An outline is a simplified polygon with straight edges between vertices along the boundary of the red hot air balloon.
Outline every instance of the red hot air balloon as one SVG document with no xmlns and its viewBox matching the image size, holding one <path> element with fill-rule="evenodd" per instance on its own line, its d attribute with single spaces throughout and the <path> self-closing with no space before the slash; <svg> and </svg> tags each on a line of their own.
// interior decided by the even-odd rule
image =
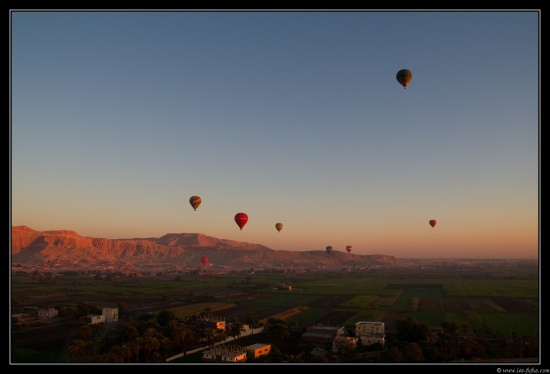
<svg viewBox="0 0 550 374">
<path fill-rule="evenodd" d="M 352 246 L 350 245 L 349 245 L 347 247 L 346 245 L 346 250 L 349 254 L 352 250 Z"/>
<path fill-rule="evenodd" d="M 207 256 L 202 256 L 200 260 L 201 260 L 202 265 L 205 266 L 207 265 L 209 260 Z"/>
<path fill-rule="evenodd" d="M 189 200 L 190 203 L 194 210 L 196 211 L 196 210 L 201 203 L 201 198 L 198 196 L 191 196 Z"/>
<path fill-rule="evenodd" d="M 429 221 L 430 226 L 433 228 L 436 224 L 437 223 L 436 220 L 433 219 Z"/>
<path fill-rule="evenodd" d="M 234 218 L 235 221 L 241 230 L 244 227 L 248 220 L 248 218 L 247 214 L 243 213 L 237 213 Z"/>
</svg>

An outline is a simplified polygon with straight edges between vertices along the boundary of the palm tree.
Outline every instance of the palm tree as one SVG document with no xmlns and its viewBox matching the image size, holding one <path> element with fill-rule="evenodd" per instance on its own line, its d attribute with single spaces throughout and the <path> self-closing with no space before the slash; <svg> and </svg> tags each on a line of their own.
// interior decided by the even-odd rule
<svg viewBox="0 0 550 374">
<path fill-rule="evenodd" d="M 254 330 L 254 327 L 258 321 L 258 320 L 257 316 L 255 312 L 251 312 L 245 316 L 245 322 L 249 325 L 252 330 L 252 334 Z"/>
<path fill-rule="evenodd" d="M 267 334 L 272 337 L 276 341 L 281 342 L 289 336 L 290 334 L 289 328 L 287 322 L 284 320 L 276 318 L 269 318 L 267 322 Z"/>
<path fill-rule="evenodd" d="M 88 344 L 85 340 L 81 339 L 74 339 L 70 344 L 68 348 L 68 350 L 70 357 L 77 360 L 77 362 L 80 358 L 83 362 L 87 362 L 89 345 Z"/>
<path fill-rule="evenodd" d="M 176 349 L 180 349 L 183 350 L 187 343 L 191 342 L 194 338 L 194 334 L 192 330 L 188 326 L 184 324 L 179 324 L 173 328 L 171 336 L 172 343 Z"/>
<path fill-rule="evenodd" d="M 400 350 L 396 347 L 393 347 L 385 351 L 383 357 L 384 355 L 385 362 L 394 363 L 399 363 L 404 361 L 404 359 L 403 355 Z"/>
<path fill-rule="evenodd" d="M 211 331 L 211 334 L 215 343 L 217 342 L 221 342 L 227 338 L 227 335 L 225 329 L 220 329 L 216 328 Z"/>
<path fill-rule="evenodd" d="M 242 333 L 246 332 L 246 330 L 243 323 L 241 322 L 237 319 L 235 319 L 235 320 L 229 327 L 228 331 L 229 335 L 233 337 L 235 339 L 239 337 Z"/>
<path fill-rule="evenodd" d="M 143 336 L 143 346 L 145 354 L 145 361 L 148 362 L 152 352 L 161 349 L 161 342 L 164 337 L 163 335 L 153 328 L 147 328 Z"/>
<path fill-rule="evenodd" d="M 405 347 L 405 357 L 407 361 L 407 362 L 411 362 L 416 363 L 425 361 L 424 360 L 423 351 L 420 345 L 416 342 L 408 343 Z"/>
<path fill-rule="evenodd" d="M 135 362 L 139 362 L 139 356 L 144 344 L 144 338 L 140 336 L 139 336 L 134 339 L 128 343 L 129 346 L 133 355 L 134 357 L 135 355 Z"/>
</svg>

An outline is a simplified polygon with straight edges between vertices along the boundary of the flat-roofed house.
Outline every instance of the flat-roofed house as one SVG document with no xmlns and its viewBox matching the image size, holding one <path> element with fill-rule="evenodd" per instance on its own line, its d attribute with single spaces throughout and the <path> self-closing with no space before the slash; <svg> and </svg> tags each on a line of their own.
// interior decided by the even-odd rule
<svg viewBox="0 0 550 374">
<path fill-rule="evenodd" d="M 92 325 L 90 324 L 104 323 L 105 321 L 105 317 L 104 315 L 94 314 L 89 314 L 80 318 L 80 321 Z"/>
<path fill-rule="evenodd" d="M 260 357 L 261 356 L 268 355 L 271 349 L 271 344 L 257 343 L 244 347 L 244 350 L 249 353 L 251 357 L 256 358 Z"/>
<path fill-rule="evenodd" d="M 385 335 L 383 334 L 364 334 L 359 337 L 363 346 L 369 346 L 374 344 L 377 343 L 381 344 L 383 347 L 385 344 Z"/>
<path fill-rule="evenodd" d="M 328 347 L 331 346 L 336 336 L 344 336 L 344 327 L 332 326 L 309 326 L 306 330 L 306 332 L 301 335 L 301 339 L 302 343 L 309 344 L 319 345 Z"/>
<path fill-rule="evenodd" d="M 57 316 L 59 312 L 59 311 L 53 308 L 48 308 L 50 309 L 39 309 L 38 312 L 38 318 L 41 319 L 49 319 Z"/>
<path fill-rule="evenodd" d="M 384 346 L 385 344 L 385 326 L 384 322 L 359 321 L 354 325 L 356 326 L 355 335 L 360 338 L 362 346 L 369 346 L 378 343 Z"/>
<path fill-rule="evenodd" d="M 119 320 L 119 309 L 117 308 L 113 308 L 106 307 L 102 308 L 102 313 L 105 317 L 105 322 L 115 322 Z"/>
<path fill-rule="evenodd" d="M 358 321 L 355 325 L 355 334 L 356 336 L 360 336 L 366 334 L 385 334 L 385 326 L 384 322 L 383 322 Z"/>
</svg>

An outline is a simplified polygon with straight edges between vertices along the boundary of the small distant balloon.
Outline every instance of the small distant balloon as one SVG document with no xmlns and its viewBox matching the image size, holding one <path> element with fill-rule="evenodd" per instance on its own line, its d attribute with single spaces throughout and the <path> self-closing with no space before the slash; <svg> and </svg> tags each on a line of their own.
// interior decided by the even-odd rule
<svg viewBox="0 0 550 374">
<path fill-rule="evenodd" d="M 189 201 L 194 210 L 196 211 L 196 210 L 202 202 L 200 197 L 198 196 L 193 196 L 191 197 L 190 197 Z"/>
<path fill-rule="evenodd" d="M 327 246 L 326 248 L 326 252 L 329 254 L 333 251 L 333 247 L 331 246 Z"/>
<path fill-rule="evenodd" d="M 277 223 L 276 222 L 275 227 L 277 230 L 278 231 L 280 232 L 282 230 L 283 226 L 283 224 L 281 223 Z"/>
<path fill-rule="evenodd" d="M 397 80 L 404 88 L 405 89 L 412 79 L 412 73 L 410 70 L 406 69 L 401 69 L 403 70 L 398 71 L 396 75 Z"/>
<path fill-rule="evenodd" d="M 247 214 L 240 212 L 242 213 L 237 213 L 234 218 L 235 221 L 241 230 L 244 227 L 248 220 L 248 218 Z"/>
<path fill-rule="evenodd" d="M 432 228 L 435 227 L 436 223 L 437 223 L 436 220 L 433 219 L 429 221 L 429 223 Z"/>
<path fill-rule="evenodd" d="M 201 262 L 203 266 L 206 266 L 207 265 L 209 260 L 207 256 L 202 256 L 201 258 Z"/>
<path fill-rule="evenodd" d="M 352 246 L 350 245 L 349 245 L 347 247 L 346 245 L 346 250 L 349 254 L 352 250 Z"/>
</svg>

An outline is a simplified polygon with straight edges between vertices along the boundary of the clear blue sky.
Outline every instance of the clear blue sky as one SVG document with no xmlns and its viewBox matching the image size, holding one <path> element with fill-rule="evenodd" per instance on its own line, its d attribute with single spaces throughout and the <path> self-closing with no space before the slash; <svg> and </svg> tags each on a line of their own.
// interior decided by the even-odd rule
<svg viewBox="0 0 550 374">
<path fill-rule="evenodd" d="M 26 225 L 36 230 L 72 230 L 83 236 L 115 239 L 158 237 L 168 233 L 199 233 L 219 238 L 262 244 L 276 250 L 324 250 L 329 244 L 337 252 L 352 244 L 354 254 L 384 254 L 399 257 L 458 257 L 537 258 L 539 252 L 540 206 L 540 11 L 398 12 L 360 11 L 348 12 L 131 12 L 43 12 L 15 11 L 11 13 L 11 225 Z M 410 69 L 414 76 L 406 90 L 396 81 L 397 70 Z M 241 232 L 233 219 L 237 212 L 246 212 L 250 219 Z M 195 212 L 188 202 L 192 194 L 202 197 L 202 204 Z M 285 224 L 281 233 L 274 228 L 277 222 Z M 438 221 L 434 229 L 427 224 L 430 218 Z"/>
</svg>

